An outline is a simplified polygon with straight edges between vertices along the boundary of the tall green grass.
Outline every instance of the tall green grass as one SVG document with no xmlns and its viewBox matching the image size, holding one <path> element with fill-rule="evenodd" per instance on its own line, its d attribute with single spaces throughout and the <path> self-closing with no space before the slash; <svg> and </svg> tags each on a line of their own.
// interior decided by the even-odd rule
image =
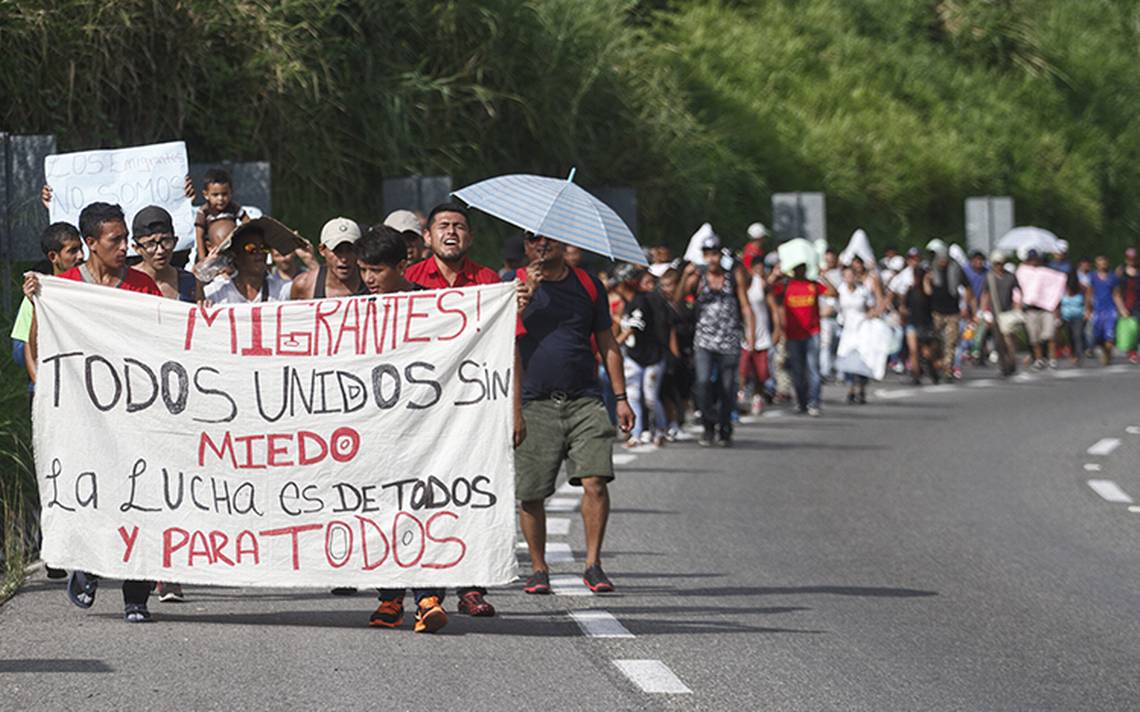
<svg viewBox="0 0 1140 712">
<path fill-rule="evenodd" d="M 23 580 L 26 565 L 37 557 L 38 523 L 38 492 L 32 463 L 30 415 L 28 405 L 26 372 L 12 361 L 10 349 L 5 348 L 0 358 L 0 543 L 2 547 L 3 563 L 0 573 L 0 602 L 6 599 Z M 0 318 L 0 329 L 6 337 L 11 331 L 11 318 Z"/>
</svg>

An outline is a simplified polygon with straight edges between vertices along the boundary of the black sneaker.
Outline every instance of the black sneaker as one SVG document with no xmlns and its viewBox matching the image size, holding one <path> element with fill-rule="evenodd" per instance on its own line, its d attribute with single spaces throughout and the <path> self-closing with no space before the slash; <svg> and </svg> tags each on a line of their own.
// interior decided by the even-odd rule
<svg viewBox="0 0 1140 712">
<path fill-rule="evenodd" d="M 551 591 L 548 571 L 536 571 L 528 578 L 523 591 L 528 594 L 549 595 Z"/>
<path fill-rule="evenodd" d="M 63 569 L 59 569 L 48 566 L 45 565 L 46 575 L 47 579 L 56 580 L 64 579 L 68 578 L 68 572 Z"/>
<path fill-rule="evenodd" d="M 93 605 L 98 586 L 99 580 L 97 576 L 73 569 L 68 578 L 67 595 L 69 600 L 78 607 L 88 609 Z"/>
<path fill-rule="evenodd" d="M 721 432 L 716 443 L 719 447 L 727 448 L 732 446 L 732 433 Z"/>
<path fill-rule="evenodd" d="M 584 574 L 583 579 L 586 586 L 594 593 L 605 593 L 614 591 L 614 586 L 603 571 L 599 564 L 595 564 L 587 569 Z"/>
<path fill-rule="evenodd" d="M 357 593 L 357 589 L 354 587 L 336 587 L 331 589 L 330 593 L 335 596 L 352 596 Z"/>
<path fill-rule="evenodd" d="M 705 428 L 702 434 L 698 440 L 698 444 L 702 447 L 709 447 L 713 445 L 715 441 L 715 431 L 711 428 Z"/>
</svg>

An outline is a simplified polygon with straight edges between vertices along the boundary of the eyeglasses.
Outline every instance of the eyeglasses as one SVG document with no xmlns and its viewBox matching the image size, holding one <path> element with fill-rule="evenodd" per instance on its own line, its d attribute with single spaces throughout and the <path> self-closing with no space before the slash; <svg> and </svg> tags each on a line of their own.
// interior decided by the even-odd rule
<svg viewBox="0 0 1140 712">
<path fill-rule="evenodd" d="M 257 253 L 262 254 L 267 254 L 270 252 L 270 248 L 263 244 L 259 244 L 251 242 L 247 242 L 243 244 L 241 249 L 248 254 L 253 254 Z"/>
<path fill-rule="evenodd" d="M 136 247 L 141 250 L 148 252 L 154 252 L 160 245 L 168 250 L 172 250 L 175 246 L 177 239 L 172 235 L 168 235 L 145 241 L 136 241 Z"/>
</svg>

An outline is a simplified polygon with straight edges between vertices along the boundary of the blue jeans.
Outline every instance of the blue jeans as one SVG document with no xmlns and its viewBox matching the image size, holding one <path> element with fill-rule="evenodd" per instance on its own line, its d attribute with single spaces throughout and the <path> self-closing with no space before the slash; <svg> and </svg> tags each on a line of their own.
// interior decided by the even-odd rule
<svg viewBox="0 0 1140 712">
<path fill-rule="evenodd" d="M 812 407 L 818 408 L 820 404 L 821 378 L 820 371 L 820 337 L 818 333 L 805 340 L 786 340 L 787 355 L 797 399 L 800 410 Z"/>
<path fill-rule="evenodd" d="M 701 412 L 703 424 L 706 431 L 718 426 L 722 435 L 731 435 L 733 429 L 731 417 L 736 401 L 740 351 L 736 350 L 732 353 L 725 354 L 697 347 L 695 351 L 696 391 L 696 400 Z M 713 382 L 714 373 L 716 377 L 715 389 Z"/>
</svg>

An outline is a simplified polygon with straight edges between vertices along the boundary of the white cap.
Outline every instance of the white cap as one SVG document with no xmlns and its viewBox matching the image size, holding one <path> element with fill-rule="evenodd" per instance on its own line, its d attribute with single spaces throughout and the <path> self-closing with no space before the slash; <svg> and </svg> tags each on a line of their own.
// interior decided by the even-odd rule
<svg viewBox="0 0 1140 712">
<path fill-rule="evenodd" d="M 756 240 L 761 239 L 768 236 L 768 231 L 762 223 L 756 222 L 748 226 L 747 231 L 748 234 L 751 239 Z"/>
<path fill-rule="evenodd" d="M 362 237 L 359 226 L 356 222 L 343 217 L 337 217 L 326 222 L 321 231 L 320 238 L 321 245 L 334 249 L 342 243 L 354 243 Z"/>
<path fill-rule="evenodd" d="M 1002 263 L 1006 262 L 1006 255 L 1002 250 L 996 249 L 991 252 L 989 259 L 991 263 Z"/>
<path fill-rule="evenodd" d="M 383 223 L 386 226 L 401 232 L 413 232 L 418 234 L 422 233 L 422 225 L 418 216 L 413 211 L 401 209 L 391 212 L 385 219 Z"/>
</svg>

